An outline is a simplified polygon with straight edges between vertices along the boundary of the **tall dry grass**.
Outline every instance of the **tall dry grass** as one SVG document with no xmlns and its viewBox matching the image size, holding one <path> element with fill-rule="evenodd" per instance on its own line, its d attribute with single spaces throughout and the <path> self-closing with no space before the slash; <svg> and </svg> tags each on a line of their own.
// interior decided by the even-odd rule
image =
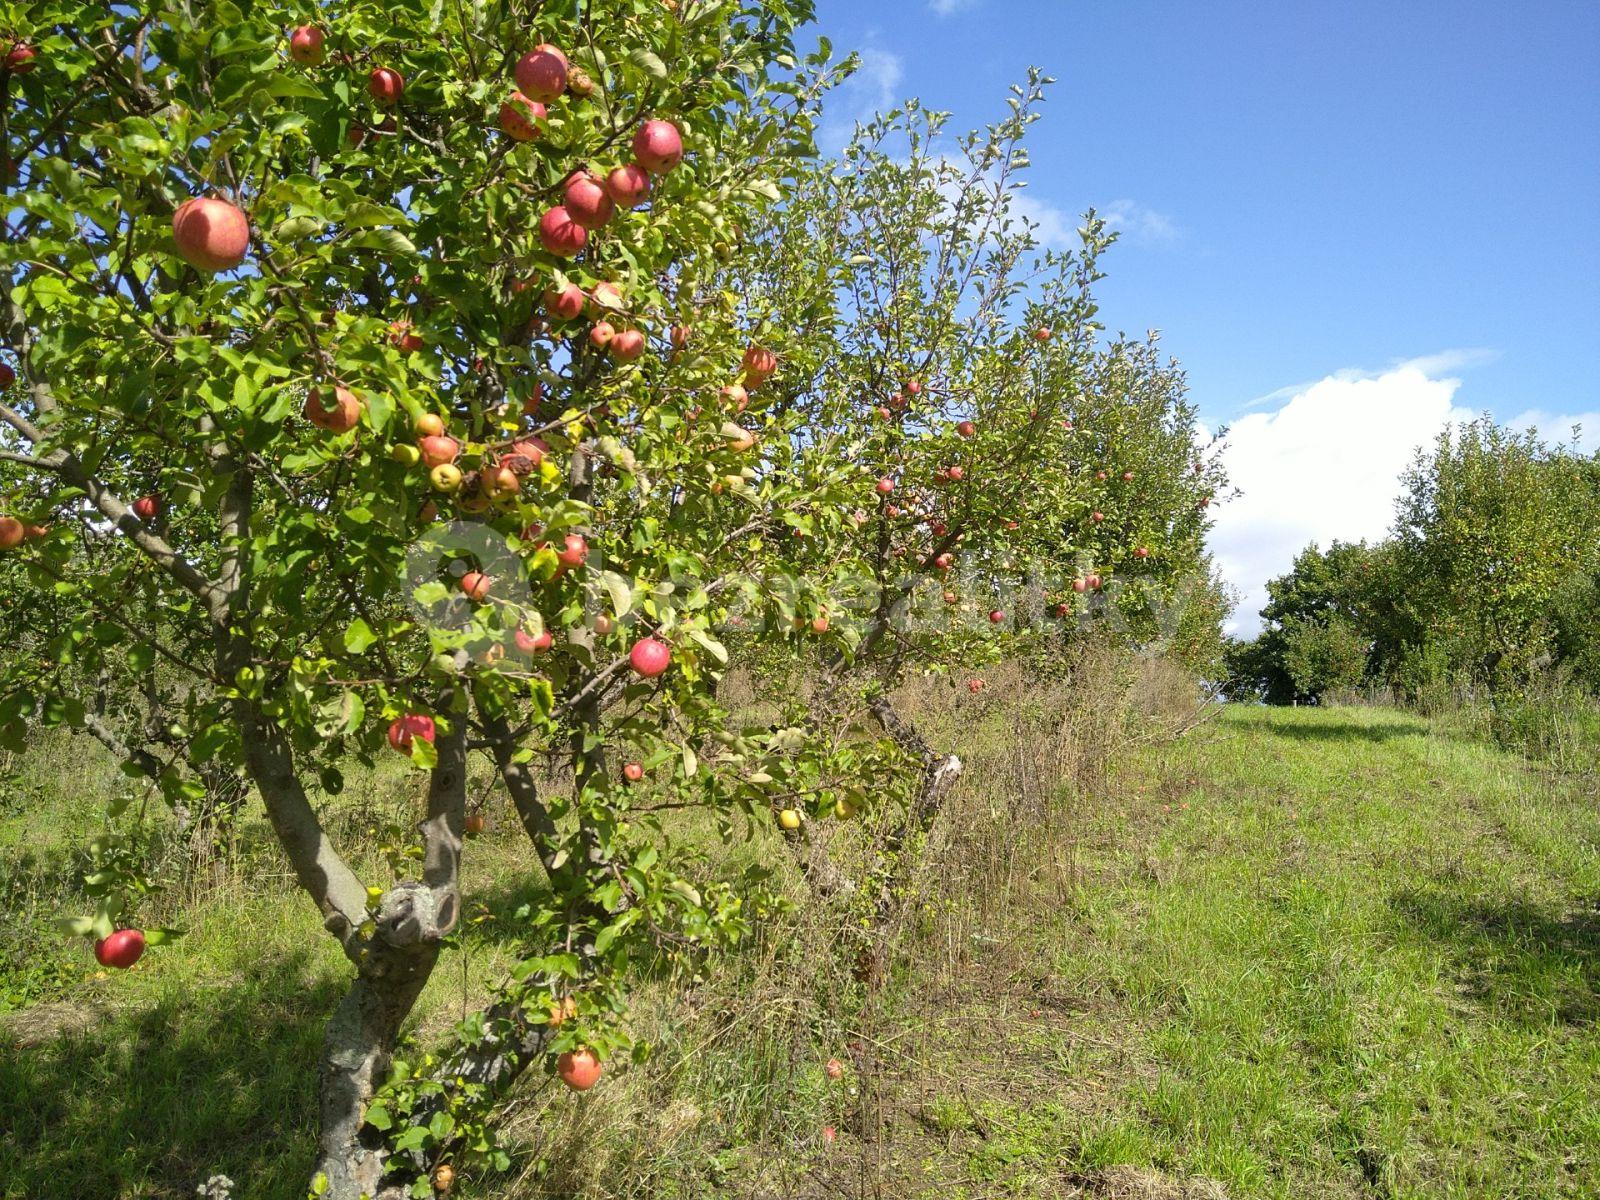
<svg viewBox="0 0 1600 1200">
<path fill-rule="evenodd" d="M 754 848 L 778 873 L 790 910 L 758 924 L 754 938 L 701 979 L 659 979 L 638 996 L 636 1028 L 655 1053 L 582 1103 L 543 1085 L 521 1097 L 505 1131 L 520 1166 L 501 1194 L 512 1198 L 732 1196 L 749 1197 L 897 1196 L 917 1186 L 903 1151 L 906 1137 L 927 1124 L 978 1119 L 949 1105 L 962 1086 L 951 1072 L 952 1054 L 993 1055 L 994 1007 L 1037 1006 L 1047 985 L 1023 926 L 1041 905 L 1070 906 L 1082 874 L 1073 829 L 1082 806 L 1102 801 L 1109 765 L 1126 741 L 1188 729 L 1206 709 L 1198 687 L 1172 665 L 1091 645 L 1080 649 L 1066 671 L 1048 681 L 1014 663 L 986 670 L 980 694 L 947 677 L 914 678 L 895 693 L 895 703 L 936 749 L 960 754 L 964 770 L 923 843 L 916 844 L 889 922 L 875 928 L 873 896 L 822 904 L 807 895 L 798 865 L 775 835 Z M 827 848 L 845 875 L 862 880 L 896 817 L 886 810 L 840 828 Z M 723 697 L 758 715 L 777 708 L 772 692 L 747 675 L 725 683 Z M 860 947 L 875 943 L 889 971 L 876 976 L 860 970 Z M 844 1079 L 827 1078 L 830 1058 L 844 1065 Z M 793 678 L 767 687 L 793 688 Z"/>
</svg>

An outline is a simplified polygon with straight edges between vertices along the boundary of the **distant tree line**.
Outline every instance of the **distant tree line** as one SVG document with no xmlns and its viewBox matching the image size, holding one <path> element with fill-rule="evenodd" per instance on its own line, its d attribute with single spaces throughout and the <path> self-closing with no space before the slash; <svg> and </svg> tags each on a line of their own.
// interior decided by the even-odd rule
<svg viewBox="0 0 1600 1200">
<path fill-rule="evenodd" d="M 1228 646 L 1226 690 L 1231 697 L 1277 704 L 1316 703 L 1329 691 L 1386 686 L 1408 702 L 1424 702 L 1451 689 L 1499 697 L 1550 675 L 1600 695 L 1600 455 L 1588 456 L 1482 419 L 1445 433 L 1408 468 L 1391 535 L 1376 544 L 1335 542 L 1325 551 L 1314 544 L 1301 551 L 1289 573 L 1270 582 L 1260 636 Z"/>
</svg>

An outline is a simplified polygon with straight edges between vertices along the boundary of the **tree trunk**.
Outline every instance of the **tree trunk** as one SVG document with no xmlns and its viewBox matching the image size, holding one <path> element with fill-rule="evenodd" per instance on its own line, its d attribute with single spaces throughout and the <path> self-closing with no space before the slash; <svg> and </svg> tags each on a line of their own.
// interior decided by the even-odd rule
<svg viewBox="0 0 1600 1200">
<path fill-rule="evenodd" d="M 313 1178 L 319 1174 L 327 1178 L 326 1200 L 358 1200 L 378 1197 L 388 1153 L 382 1136 L 364 1125 L 367 1106 L 386 1077 L 399 1034 L 437 960 L 442 932 L 438 927 L 433 893 L 422 885 L 403 885 L 383 897 L 377 934 L 351 988 L 327 1025 L 319 1073 L 321 1129 Z"/>
<path fill-rule="evenodd" d="M 865 936 L 856 960 L 856 975 L 863 981 L 881 978 L 886 964 L 889 931 L 904 910 L 906 894 L 917 860 L 913 854 L 937 821 L 945 797 L 964 767 L 958 756 L 941 754 L 931 748 L 918 730 L 902 718 L 887 696 L 879 696 L 871 702 L 871 710 L 891 739 L 922 764 L 916 790 L 900 820 L 885 837 L 866 881 L 873 904 L 873 920 L 869 928 L 858 931 Z"/>
<path fill-rule="evenodd" d="M 374 928 L 358 956 L 356 979 L 327 1026 L 319 1071 L 321 1127 L 313 1183 L 319 1175 L 327 1179 L 326 1200 L 374 1200 L 404 1193 L 382 1187 L 388 1159 L 387 1139 L 366 1124 L 367 1108 L 388 1074 L 400 1032 L 438 960 L 441 941 L 455 929 L 459 918 L 459 860 L 465 821 L 466 744 L 464 715 L 437 739 L 438 761 L 430 776 L 427 817 L 418 825 L 425 851 L 423 881 L 403 883 L 386 892 L 379 901 Z"/>
</svg>

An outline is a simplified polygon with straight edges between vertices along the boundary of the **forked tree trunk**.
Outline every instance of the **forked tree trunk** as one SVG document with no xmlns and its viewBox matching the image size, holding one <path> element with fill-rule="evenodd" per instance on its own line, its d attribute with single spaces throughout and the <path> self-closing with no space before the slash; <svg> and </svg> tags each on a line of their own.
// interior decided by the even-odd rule
<svg viewBox="0 0 1600 1200">
<path fill-rule="evenodd" d="M 327 1179 L 326 1200 L 374 1200 L 379 1194 L 388 1156 L 382 1136 L 364 1124 L 368 1105 L 386 1077 L 401 1029 L 437 961 L 443 931 L 439 925 L 438 905 L 431 890 L 422 885 L 405 885 L 386 894 L 381 904 L 378 931 L 354 982 L 327 1025 L 319 1073 L 321 1126 L 314 1173 Z"/>
<path fill-rule="evenodd" d="M 319 1136 L 310 1189 L 327 1200 L 388 1200 L 401 1194 L 381 1188 L 387 1154 L 382 1138 L 366 1125 L 366 1109 L 386 1077 L 400 1032 L 437 961 L 441 940 L 455 927 L 460 911 L 457 871 L 465 808 L 465 736 L 459 728 L 439 737 L 439 762 L 430 779 L 428 816 L 421 827 L 425 848 L 424 880 L 397 885 L 380 898 L 370 928 L 364 923 L 370 907 L 359 880 L 340 859 L 318 822 L 296 772 L 292 751 L 280 731 L 243 705 L 247 765 L 300 882 L 324 912 L 324 924 L 357 968 L 355 980 L 326 1026 L 319 1070 Z"/>
</svg>

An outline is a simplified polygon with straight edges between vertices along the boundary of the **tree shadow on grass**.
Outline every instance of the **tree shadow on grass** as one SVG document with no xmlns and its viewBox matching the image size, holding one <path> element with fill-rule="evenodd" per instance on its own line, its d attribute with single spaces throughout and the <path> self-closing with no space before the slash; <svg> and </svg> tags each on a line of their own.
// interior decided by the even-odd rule
<svg viewBox="0 0 1600 1200">
<path fill-rule="evenodd" d="M 38 1200 L 112 1200 L 132 1196 L 161 1200 L 192 1199 L 196 1185 L 217 1172 L 234 1179 L 236 1200 L 303 1200 L 313 1146 L 318 1060 L 324 1023 L 346 986 L 342 977 L 313 977 L 307 952 L 258 961 L 246 976 L 223 987 L 180 993 L 174 988 L 153 1005 L 110 1012 L 90 1028 L 27 1046 L 0 1044 L 0 1195 Z"/>
<path fill-rule="evenodd" d="M 1271 729 L 1272 735 L 1299 740 L 1356 743 L 1360 742 L 1380 743 L 1402 738 L 1425 736 L 1429 732 L 1427 726 L 1417 722 L 1406 721 L 1365 724 L 1346 722 L 1336 723 L 1308 723 L 1272 722 Z"/>
<path fill-rule="evenodd" d="M 1464 993 L 1498 1016 L 1523 1025 L 1541 1027 L 1554 1022 L 1586 1026 L 1600 1022 L 1600 905 L 1591 900 L 1560 910 L 1519 900 L 1491 901 L 1420 889 L 1407 889 L 1392 896 L 1391 905 L 1411 926 L 1448 949 L 1456 965 L 1456 976 Z"/>
</svg>

